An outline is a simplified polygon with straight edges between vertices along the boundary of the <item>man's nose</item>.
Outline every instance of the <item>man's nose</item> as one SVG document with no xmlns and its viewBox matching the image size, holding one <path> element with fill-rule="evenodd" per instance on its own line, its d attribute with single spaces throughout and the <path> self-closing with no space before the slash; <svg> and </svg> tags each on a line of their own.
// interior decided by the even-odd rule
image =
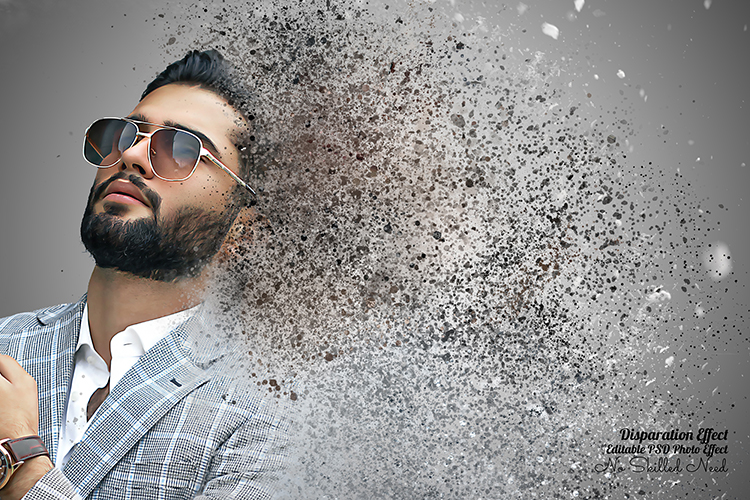
<svg viewBox="0 0 750 500">
<path fill-rule="evenodd" d="M 143 178 L 154 178 L 154 173 L 149 158 L 149 153 L 150 141 L 148 137 L 139 136 L 134 144 L 123 152 L 120 168 L 121 172 L 130 169 L 138 172 Z"/>
</svg>

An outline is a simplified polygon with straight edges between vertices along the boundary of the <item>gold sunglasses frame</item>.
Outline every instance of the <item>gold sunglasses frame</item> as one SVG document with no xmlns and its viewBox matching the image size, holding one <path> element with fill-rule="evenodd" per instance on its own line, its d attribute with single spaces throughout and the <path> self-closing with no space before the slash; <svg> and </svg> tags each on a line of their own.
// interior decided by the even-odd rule
<svg viewBox="0 0 750 500">
<path fill-rule="evenodd" d="M 214 164 L 229 175 L 238 183 L 249 191 L 254 197 L 257 196 L 256 192 L 246 183 L 219 160 L 208 150 L 204 146 L 202 140 L 198 136 L 191 132 L 179 128 L 120 117 L 103 117 L 93 122 L 86 130 L 84 135 L 83 154 L 84 159 L 89 163 L 98 168 L 109 168 L 118 164 L 122 159 L 122 153 L 136 144 L 139 137 L 148 139 L 148 158 L 151 169 L 155 176 L 162 180 L 172 182 L 179 182 L 184 181 L 190 178 L 196 170 L 201 158 L 206 157 Z M 151 157 L 151 136 L 161 130 L 173 130 L 187 134 L 197 140 L 200 146 L 199 154 L 190 172 L 186 177 L 179 179 L 168 179 L 159 175 L 153 165 Z M 86 144 L 88 141 L 88 133 L 92 126 L 102 120 L 117 120 L 133 124 L 136 128 L 136 134 L 132 143 L 120 154 L 120 158 L 110 165 L 97 165 L 88 160 L 85 153 Z M 148 125 L 156 128 L 149 132 L 142 132 L 139 127 L 138 124 Z"/>
</svg>

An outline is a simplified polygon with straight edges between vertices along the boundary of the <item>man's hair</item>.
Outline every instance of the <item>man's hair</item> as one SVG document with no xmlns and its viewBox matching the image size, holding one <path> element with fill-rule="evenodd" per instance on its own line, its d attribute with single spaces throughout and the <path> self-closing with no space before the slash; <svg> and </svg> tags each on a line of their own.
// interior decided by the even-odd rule
<svg viewBox="0 0 750 500">
<path fill-rule="evenodd" d="M 254 117 L 249 111 L 252 99 L 251 93 L 245 86 L 233 66 L 216 50 L 212 49 L 204 51 L 193 50 L 180 60 L 171 64 L 149 83 L 139 99 L 143 100 L 148 94 L 161 87 L 173 83 L 196 84 L 205 89 L 213 92 L 226 100 L 247 122 L 250 127 Z M 240 168 L 239 176 L 247 182 L 252 169 L 252 157 L 250 153 L 250 142 L 254 140 L 254 135 L 249 135 L 232 138 L 239 150 Z"/>
</svg>

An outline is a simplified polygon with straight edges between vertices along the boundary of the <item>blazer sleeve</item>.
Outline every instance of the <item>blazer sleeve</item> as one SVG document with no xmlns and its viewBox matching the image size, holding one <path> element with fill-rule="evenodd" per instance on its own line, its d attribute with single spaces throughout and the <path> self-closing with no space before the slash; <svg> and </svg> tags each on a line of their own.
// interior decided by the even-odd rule
<svg viewBox="0 0 750 500">
<path fill-rule="evenodd" d="M 39 480 L 23 498 L 22 500 L 84 500 L 77 493 L 73 485 L 66 477 L 61 470 L 55 467 L 49 471 Z"/>
<path fill-rule="evenodd" d="M 196 500 L 221 499 L 229 499 L 258 500 L 271 498 L 274 492 L 288 452 L 287 447 L 289 421 L 282 414 L 280 419 L 278 413 L 256 414 L 247 419 L 215 453 L 208 472 L 208 479 L 202 491 Z"/>
<path fill-rule="evenodd" d="M 207 482 L 196 500 L 231 499 L 254 500 L 265 500 L 272 497 L 287 453 L 288 423 L 285 419 L 279 419 L 277 415 L 257 415 L 247 419 L 217 451 L 212 459 Z M 23 500 L 84 500 L 77 493 L 75 488 L 59 468 L 53 468 L 39 480 L 23 498 Z"/>
</svg>

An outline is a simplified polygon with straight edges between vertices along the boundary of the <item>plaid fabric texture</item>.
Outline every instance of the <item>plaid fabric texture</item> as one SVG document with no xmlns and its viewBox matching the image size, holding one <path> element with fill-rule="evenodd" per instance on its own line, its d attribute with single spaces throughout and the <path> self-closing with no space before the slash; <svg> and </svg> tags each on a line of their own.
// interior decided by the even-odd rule
<svg viewBox="0 0 750 500">
<path fill-rule="evenodd" d="M 130 369 L 101 406 L 63 470 L 53 469 L 27 494 L 26 499 L 165 499 L 216 498 L 263 499 L 271 497 L 276 476 L 282 467 L 289 423 L 281 406 L 255 385 L 234 383 L 222 374 L 220 354 L 192 348 L 202 326 L 194 317 L 174 330 L 151 349 Z M 78 302 L 0 319 L 0 352 L 12 356 L 36 379 L 39 390 L 40 434 L 55 460 L 85 298 Z"/>
</svg>

